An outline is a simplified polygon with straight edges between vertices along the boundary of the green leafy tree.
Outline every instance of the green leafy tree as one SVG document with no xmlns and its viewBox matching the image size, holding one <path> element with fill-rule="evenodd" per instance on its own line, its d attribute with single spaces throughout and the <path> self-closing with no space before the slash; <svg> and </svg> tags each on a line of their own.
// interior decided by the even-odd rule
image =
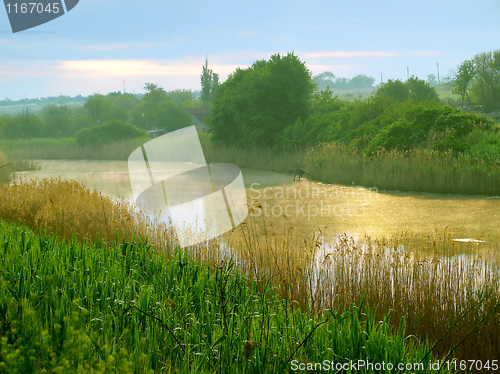
<svg viewBox="0 0 500 374">
<path fill-rule="evenodd" d="M 178 129 L 189 126 L 192 122 L 191 117 L 182 107 L 174 102 L 163 88 L 151 83 L 146 83 L 145 87 L 147 92 L 141 99 L 140 103 L 136 108 L 133 114 L 133 121 L 135 125 L 146 130 L 155 129 L 163 129 L 168 131 L 172 131 Z"/>
<path fill-rule="evenodd" d="M 28 113 L 23 115 L 19 115 L 14 117 L 7 118 L 5 126 L 3 130 L 4 136 L 11 139 L 18 138 L 35 138 L 39 137 L 43 134 L 44 128 L 44 124 L 42 120 L 36 114 Z"/>
<path fill-rule="evenodd" d="M 170 99 L 177 104 L 182 105 L 187 105 L 189 106 L 191 104 L 185 104 L 188 103 L 194 102 L 195 98 L 194 93 L 190 90 L 175 90 L 173 91 L 169 91 L 167 94 Z"/>
<path fill-rule="evenodd" d="M 218 74 L 214 73 L 213 70 L 208 68 L 208 59 L 206 59 L 205 64 L 202 69 L 201 80 L 201 100 L 204 102 L 213 102 L 214 94 L 219 84 L 219 78 Z"/>
<path fill-rule="evenodd" d="M 400 80 L 393 80 L 389 79 L 386 83 L 379 87 L 376 93 L 377 95 L 392 99 L 398 102 L 404 102 L 410 98 L 410 94 L 409 87 L 405 83 Z"/>
<path fill-rule="evenodd" d="M 313 78 L 313 82 L 317 85 L 318 90 L 322 91 L 327 89 L 328 88 L 332 89 L 334 88 L 335 80 L 335 75 L 331 72 L 324 72 L 319 74 Z"/>
<path fill-rule="evenodd" d="M 413 76 L 403 83 L 401 80 L 390 80 L 378 88 L 377 95 L 392 99 L 397 102 L 404 102 L 410 99 L 417 101 L 438 100 L 438 95 L 434 88 L 429 85 L 430 84 Z"/>
<path fill-rule="evenodd" d="M 124 93 L 118 92 L 113 92 L 106 95 L 106 98 L 109 104 L 109 111 L 105 117 L 105 121 L 109 121 L 114 119 L 118 119 L 125 122 L 131 118 L 131 113 L 139 103 L 139 101 L 136 97 L 131 94 Z"/>
<path fill-rule="evenodd" d="M 412 76 L 405 83 L 409 90 L 409 97 L 416 101 L 422 101 L 437 100 L 438 98 L 437 93 L 433 87 L 431 87 L 429 83 L 425 81 Z"/>
<path fill-rule="evenodd" d="M 491 111 L 500 108 L 500 50 L 495 50 L 497 51 L 478 54 L 471 60 L 474 66 L 475 78 L 471 90 L 476 102 L 482 106 L 485 111 Z"/>
<path fill-rule="evenodd" d="M 109 104 L 105 96 L 100 94 L 95 94 L 90 96 L 85 103 L 84 106 L 88 112 L 93 123 L 98 123 L 102 121 L 106 112 L 109 111 Z"/>
<path fill-rule="evenodd" d="M 225 143 L 232 143 L 244 146 L 250 146 L 254 145 L 271 147 L 277 146 L 285 128 L 294 125 L 298 118 L 307 118 L 309 112 L 311 95 L 315 88 L 309 71 L 303 62 L 293 53 L 288 53 L 285 57 L 278 54 L 272 55 L 269 61 L 261 60 L 257 61 L 250 67 L 244 70 L 238 69 L 220 86 L 217 92 L 212 113 L 210 119 L 214 140 Z"/>
<path fill-rule="evenodd" d="M 76 140 L 78 144 L 84 146 L 93 145 L 97 146 L 109 143 L 122 141 L 124 140 L 131 139 L 146 135 L 146 132 L 130 124 L 118 120 L 114 120 L 104 124 L 90 128 L 85 128 L 78 131 L 76 135 Z"/>
<path fill-rule="evenodd" d="M 355 76 L 349 80 L 349 85 L 351 89 L 355 89 L 368 88 L 373 87 L 374 81 L 375 83 L 375 78 L 367 76 L 363 74 L 360 74 Z"/>
<path fill-rule="evenodd" d="M 470 101 L 469 97 L 469 93 L 470 87 L 475 75 L 474 70 L 474 66 L 473 62 L 469 60 L 465 60 L 457 69 L 456 71 L 452 71 L 452 78 L 451 82 L 452 86 L 452 92 L 460 96 L 461 98 L 462 108 L 464 108 L 465 101 L 466 97 Z"/>
<path fill-rule="evenodd" d="M 43 137 L 69 137 L 74 135 L 73 116 L 68 106 L 60 106 L 52 104 L 43 108 L 41 114 L 43 119 L 45 123 L 45 129 L 43 132 Z"/>
</svg>

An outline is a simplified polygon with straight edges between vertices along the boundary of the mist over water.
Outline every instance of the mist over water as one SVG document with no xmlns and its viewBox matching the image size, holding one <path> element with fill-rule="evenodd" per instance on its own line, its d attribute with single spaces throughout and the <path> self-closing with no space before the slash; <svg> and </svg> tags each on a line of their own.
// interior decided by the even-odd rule
<svg viewBox="0 0 500 374">
<path fill-rule="evenodd" d="M 461 240 L 486 240 L 500 237 L 498 227 L 500 220 L 500 198 L 494 197 L 423 193 L 409 193 L 378 191 L 376 187 L 366 188 L 352 186 L 330 185 L 303 180 L 294 183 L 290 174 L 273 173 L 248 169 L 243 171 L 248 197 L 251 202 L 260 204 L 261 208 L 251 214 L 257 219 L 265 217 L 267 223 L 276 227 L 281 227 L 285 224 L 294 225 L 300 234 L 307 235 L 321 229 L 327 238 L 334 239 L 340 232 L 362 238 L 365 234 L 376 238 L 391 236 L 404 231 L 425 235 L 431 232 L 447 230 L 454 238 Z M 41 170 L 16 173 L 16 179 L 58 177 L 75 180 L 92 189 L 96 189 L 106 196 L 123 199 L 133 202 L 128 170 L 126 161 L 80 161 L 40 160 Z"/>
</svg>

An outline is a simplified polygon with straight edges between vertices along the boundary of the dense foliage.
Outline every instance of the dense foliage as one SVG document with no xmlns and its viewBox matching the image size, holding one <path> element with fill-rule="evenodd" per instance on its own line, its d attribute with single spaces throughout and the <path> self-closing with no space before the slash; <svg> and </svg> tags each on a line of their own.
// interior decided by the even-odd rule
<svg viewBox="0 0 500 374">
<path fill-rule="evenodd" d="M 114 120 L 95 127 L 82 129 L 77 132 L 76 137 L 77 144 L 84 146 L 90 145 L 97 146 L 108 143 L 114 142 L 146 136 L 146 132 L 136 127 L 118 120 Z"/>
<path fill-rule="evenodd" d="M 309 114 L 310 106 L 309 100 L 314 88 L 309 71 L 304 64 L 296 55 L 290 53 L 285 56 L 278 54 L 271 56 L 270 61 L 260 60 L 247 69 L 237 69 L 217 90 L 210 122 L 214 138 L 217 142 L 238 144 L 244 146 L 263 146 L 272 147 L 279 144 L 279 140 L 285 128 L 300 118 L 306 119 Z"/>
<path fill-rule="evenodd" d="M 144 132 L 139 130 L 163 129 L 167 131 L 171 131 L 191 125 L 192 121 L 191 115 L 182 108 L 199 105 L 191 91 L 179 90 L 168 92 L 155 84 L 146 83 L 145 88 L 147 92 L 139 97 L 128 93 L 113 92 L 106 95 L 96 94 L 89 96 L 82 106 L 76 105 L 71 106 L 54 104 L 46 105 L 40 112 L 34 113 L 27 109 L 21 114 L 0 117 L 0 137 L 7 139 L 53 138 L 70 138 L 78 135 L 78 144 L 100 144 L 111 141 L 115 142 L 126 138 L 142 136 Z M 100 140 L 94 142 L 99 135 L 105 136 Z M 120 128 L 116 127 L 118 123 L 122 124 Z"/>
<path fill-rule="evenodd" d="M 244 147 L 263 146 L 274 149 L 295 150 L 309 148 L 321 143 L 339 143 L 370 155 L 382 150 L 389 151 L 393 150 L 406 151 L 416 148 L 458 153 L 469 152 L 477 156 L 494 157 L 500 154 L 500 136 L 493 120 L 481 114 L 454 109 L 440 102 L 435 89 L 427 82 L 412 76 L 407 81 L 391 80 L 380 86 L 374 94 L 364 101 L 350 101 L 336 97 L 328 87 L 311 95 L 310 86 L 312 82 L 321 85 L 340 81 L 331 73 L 320 74 L 313 81 L 304 65 L 296 56 L 290 54 L 284 58 L 276 54 L 268 61 L 258 61 L 248 69 L 235 71 L 221 87 L 215 101 L 211 122 L 213 138 L 216 143 Z M 370 84 L 369 79 L 358 76 L 356 80 Z"/>
<path fill-rule="evenodd" d="M 463 61 L 453 73 L 452 79 L 453 91 L 461 96 L 462 108 L 466 102 L 469 106 L 478 108 L 488 112 L 500 109 L 500 49 L 495 51 L 485 52 L 475 55 L 472 59 Z"/>
</svg>

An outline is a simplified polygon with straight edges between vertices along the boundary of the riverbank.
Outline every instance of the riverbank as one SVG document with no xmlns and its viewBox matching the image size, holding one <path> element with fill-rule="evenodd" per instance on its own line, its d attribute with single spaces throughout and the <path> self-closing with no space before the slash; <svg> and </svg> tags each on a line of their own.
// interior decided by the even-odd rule
<svg viewBox="0 0 500 374">
<path fill-rule="evenodd" d="M 134 139 L 114 142 L 102 145 L 96 146 L 89 145 L 85 146 L 78 145 L 75 138 L 37 138 L 12 140 L 0 139 L 0 150 L 4 152 L 8 157 L 14 160 L 33 160 L 37 159 L 52 160 L 127 160 L 131 152 L 150 139 L 148 136 Z"/>
<path fill-rule="evenodd" d="M 500 196 L 500 160 L 491 150 L 483 155 L 466 153 L 440 152 L 429 149 L 416 149 L 409 151 L 379 151 L 371 156 L 343 145 L 332 143 L 319 145 L 311 149 L 288 151 L 280 151 L 253 147 L 242 149 L 234 146 L 214 145 L 209 134 L 200 134 L 200 140 L 208 163 L 223 162 L 233 163 L 242 168 L 255 169 L 283 173 L 297 169 L 304 170 L 308 179 L 325 183 L 361 186 L 380 190 L 395 191 L 406 191 L 477 195 Z M 42 139 L 8 140 L 0 141 L 0 149 L 10 160 L 32 160 L 36 159 L 55 160 L 127 160 L 131 152 L 150 138 L 142 138 L 114 143 L 99 147 L 87 146 L 78 146 L 73 138 L 66 139 Z M 10 165 L 9 171 L 14 171 Z"/>
<path fill-rule="evenodd" d="M 377 322 L 383 320 L 391 326 L 405 325 L 405 334 L 413 335 L 420 342 L 441 340 L 432 353 L 443 358 L 451 348 L 455 356 L 462 359 L 480 359 L 484 361 L 498 356 L 500 349 L 494 342 L 500 331 L 497 323 L 499 316 L 499 242 L 490 241 L 479 248 L 476 242 L 457 243 L 448 232 L 431 232 L 426 235 L 414 235 L 408 232 L 393 237 L 373 239 L 368 237 L 355 239 L 342 234 L 335 241 L 329 242 L 318 231 L 303 237 L 285 218 L 280 225 L 273 224 L 255 214 L 251 214 L 238 228 L 214 240 L 190 248 L 184 252 L 191 260 L 214 269 L 228 263 L 232 255 L 233 268 L 247 280 L 253 280 L 272 289 L 278 300 L 284 300 L 319 318 L 326 310 L 333 309 L 334 313 L 349 312 L 352 304 L 366 306 Z M 6 186 L 0 189 L 0 218 L 45 233 L 52 233 L 77 247 L 94 248 L 90 243 L 100 243 L 96 250 L 108 253 L 118 251 L 123 240 L 127 242 L 147 240 L 151 250 L 157 255 L 169 261 L 176 261 L 175 236 L 172 231 L 142 221 L 131 212 L 128 204 L 120 204 L 109 198 L 83 188 L 75 182 L 54 180 L 41 183 L 35 182 Z M 258 212 L 262 207 L 250 202 L 250 213 Z M 465 339 L 470 331 L 474 331 L 474 339 Z M 54 240 L 42 236 L 41 243 Z M 152 274 L 165 274 L 156 269 Z M 36 243 L 38 239 L 31 239 L 29 243 Z M 148 260 L 144 259 L 141 266 L 145 266 Z M 295 333 L 296 343 L 300 340 Z"/>
<path fill-rule="evenodd" d="M 353 363 L 364 373 L 367 362 L 379 368 L 383 365 L 421 365 L 423 372 L 431 372 L 430 365 L 440 365 L 430 353 L 428 345 L 405 339 L 404 324 L 392 327 L 386 320 L 380 322 L 362 305 L 353 305 L 343 314 L 331 309 L 320 315 L 297 308 L 292 300 L 279 298 L 267 282 L 259 282 L 243 277 L 231 262 L 208 265 L 197 262 L 178 251 L 173 251 L 171 260 L 166 260 L 142 243 L 121 241 L 88 243 L 64 242 L 54 236 L 38 235 L 24 228 L 0 222 L 1 259 L 0 284 L 0 372 L 84 371 L 132 373 L 137 372 L 172 372 L 283 373 L 311 363 L 334 369 Z"/>
<path fill-rule="evenodd" d="M 256 148 L 242 149 L 233 146 L 215 145 L 207 135 L 202 140 L 206 157 L 211 162 L 228 162 L 247 167 L 278 172 L 286 172 L 291 169 L 303 169 L 308 179 L 325 183 L 361 186 L 380 190 L 426 192 L 477 195 L 500 196 L 500 158 L 492 156 L 484 156 L 447 152 L 440 152 L 428 149 L 417 149 L 409 151 L 380 151 L 371 156 L 339 144 L 323 144 L 306 151 L 281 151 L 261 150 Z"/>
</svg>

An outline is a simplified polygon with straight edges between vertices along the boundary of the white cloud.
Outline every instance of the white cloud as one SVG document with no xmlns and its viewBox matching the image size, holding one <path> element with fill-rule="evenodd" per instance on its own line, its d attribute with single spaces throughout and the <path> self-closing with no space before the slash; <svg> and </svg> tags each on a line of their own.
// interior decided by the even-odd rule
<svg viewBox="0 0 500 374">
<path fill-rule="evenodd" d="M 202 60 L 194 62 L 192 58 L 187 58 L 186 60 L 180 61 L 134 60 L 79 60 L 61 61 L 57 67 L 60 70 L 73 75 L 84 75 L 90 77 L 111 77 L 115 76 L 122 77 L 173 76 L 177 77 L 194 76 L 199 76 L 203 65 Z M 210 64 L 210 68 L 219 74 L 226 75 L 232 72 L 238 67 L 245 67 L 245 66 L 225 64 Z"/>
<path fill-rule="evenodd" d="M 255 37 L 257 36 L 256 33 L 255 33 L 251 31 L 242 31 L 244 32 L 240 32 L 240 36 L 247 37 Z"/>
</svg>

